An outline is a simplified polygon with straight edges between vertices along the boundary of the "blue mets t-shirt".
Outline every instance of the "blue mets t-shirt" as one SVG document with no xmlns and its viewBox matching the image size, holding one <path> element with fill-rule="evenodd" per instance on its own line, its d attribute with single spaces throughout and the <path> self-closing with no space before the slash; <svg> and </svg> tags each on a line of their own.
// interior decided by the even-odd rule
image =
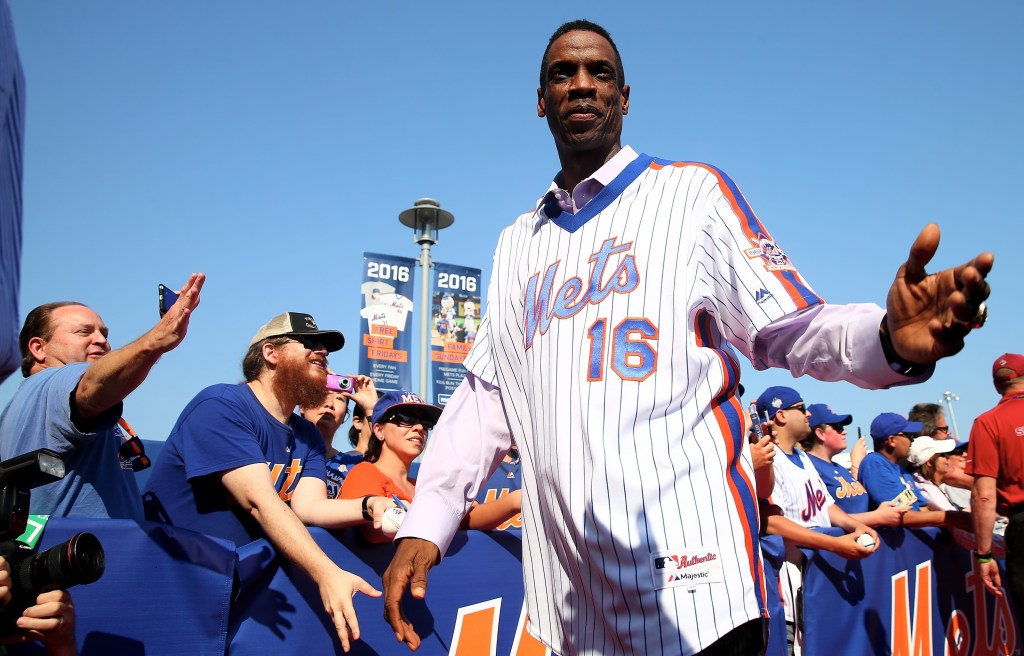
<svg viewBox="0 0 1024 656">
<path fill-rule="evenodd" d="M 264 537 L 262 530 L 249 514 L 239 509 L 220 482 L 219 473 L 261 462 L 270 468 L 273 484 L 283 500 L 289 501 L 301 477 L 325 478 L 323 438 L 312 423 L 293 413 L 286 424 L 279 422 L 263 407 L 247 384 L 230 385 L 220 384 L 203 389 L 183 410 L 154 466 L 143 496 L 146 518 L 233 541 L 239 545 Z"/>
<path fill-rule="evenodd" d="M 827 461 L 808 452 L 809 458 L 838 506 L 848 514 L 868 512 L 869 498 L 866 489 L 852 474 L 850 470 L 831 461 Z"/>
<path fill-rule="evenodd" d="M 919 500 L 910 507 L 915 510 L 926 509 L 920 501 L 923 497 L 911 474 L 897 464 L 890 461 L 880 453 L 872 452 L 867 454 L 860 464 L 858 475 L 858 479 L 865 487 L 869 497 L 871 509 L 875 509 L 883 502 L 893 500 L 907 488 L 911 489 Z"/>
</svg>

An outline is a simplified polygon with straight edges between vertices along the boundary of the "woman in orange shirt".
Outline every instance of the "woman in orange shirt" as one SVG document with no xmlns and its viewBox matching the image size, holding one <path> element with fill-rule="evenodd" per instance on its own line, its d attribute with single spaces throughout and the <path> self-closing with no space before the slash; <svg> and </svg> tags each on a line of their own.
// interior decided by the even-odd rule
<svg viewBox="0 0 1024 656">
<path fill-rule="evenodd" d="M 350 499 L 371 496 L 394 496 L 410 504 L 415 496 L 415 479 L 409 478 L 409 471 L 413 462 L 424 450 L 429 432 L 442 414 L 441 408 L 423 402 L 417 395 L 402 391 L 394 391 L 383 394 L 375 405 L 371 422 L 373 434 L 362 462 L 349 470 L 339 498 Z M 521 491 L 517 490 L 492 502 L 473 505 L 463 522 L 463 527 L 489 531 L 521 511 Z M 385 542 L 391 539 L 378 530 L 363 526 L 364 535 L 372 542 Z"/>
</svg>

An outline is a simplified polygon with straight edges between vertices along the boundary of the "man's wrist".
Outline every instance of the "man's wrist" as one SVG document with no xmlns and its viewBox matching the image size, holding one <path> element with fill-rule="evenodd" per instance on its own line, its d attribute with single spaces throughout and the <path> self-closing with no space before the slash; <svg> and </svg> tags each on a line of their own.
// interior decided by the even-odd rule
<svg viewBox="0 0 1024 656">
<path fill-rule="evenodd" d="M 368 505 L 369 501 L 372 497 L 372 495 L 367 495 L 362 498 L 361 508 L 363 519 L 367 521 L 372 521 L 373 517 L 369 509 Z"/>
<path fill-rule="evenodd" d="M 883 315 L 879 328 L 879 337 L 884 355 L 890 368 L 895 372 L 908 377 L 917 377 L 922 375 L 928 371 L 929 365 L 912 362 L 904 359 L 897 353 L 894 346 L 888 329 L 887 320 L 887 315 Z"/>
<path fill-rule="evenodd" d="M 974 557 L 977 562 L 983 564 L 992 561 L 994 557 L 993 553 L 989 547 L 989 550 L 985 552 L 981 552 L 977 549 L 972 552 Z"/>
</svg>

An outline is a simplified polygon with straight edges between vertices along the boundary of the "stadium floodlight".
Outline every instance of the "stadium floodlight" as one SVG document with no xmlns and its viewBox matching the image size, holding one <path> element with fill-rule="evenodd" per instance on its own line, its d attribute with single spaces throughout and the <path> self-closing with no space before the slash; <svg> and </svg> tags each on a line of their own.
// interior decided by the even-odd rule
<svg viewBox="0 0 1024 656">
<path fill-rule="evenodd" d="M 421 268 L 420 337 L 419 393 L 421 397 L 429 400 L 428 385 L 428 361 L 430 353 L 430 317 L 431 313 L 430 284 L 430 270 L 432 263 L 430 252 L 431 247 L 437 243 L 439 231 L 452 225 L 455 220 L 451 212 L 441 209 L 439 201 L 429 198 L 416 199 L 413 207 L 400 213 L 399 220 L 402 224 L 414 230 L 413 241 L 421 246 L 420 258 L 418 262 Z"/>
</svg>

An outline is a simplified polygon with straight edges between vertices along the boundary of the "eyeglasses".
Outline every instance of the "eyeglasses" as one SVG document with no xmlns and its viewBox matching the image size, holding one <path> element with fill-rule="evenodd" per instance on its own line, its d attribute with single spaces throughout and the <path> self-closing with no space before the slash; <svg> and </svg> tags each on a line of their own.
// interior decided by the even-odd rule
<svg viewBox="0 0 1024 656">
<path fill-rule="evenodd" d="M 137 472 L 149 468 L 152 464 L 151 459 L 146 455 L 143 442 L 123 418 L 118 420 L 118 423 L 121 427 L 131 438 L 126 437 L 124 442 L 118 448 L 119 456 L 126 461 L 130 461 L 133 471 Z"/>
<path fill-rule="evenodd" d="M 794 410 L 799 412 L 805 414 L 807 413 L 806 406 L 802 404 L 798 404 L 782 409 L 786 411 L 790 410 Z"/>
<path fill-rule="evenodd" d="M 838 433 L 842 433 L 847 431 L 845 425 L 839 424 L 828 424 L 830 427 Z"/>
<path fill-rule="evenodd" d="M 421 425 L 425 430 L 429 431 L 434 428 L 435 422 L 429 419 L 407 415 L 400 413 L 393 413 L 382 419 L 382 423 L 390 423 L 402 428 L 410 428 L 416 425 Z"/>
<path fill-rule="evenodd" d="M 904 437 L 912 441 L 916 436 L 916 434 L 910 434 L 903 432 L 899 432 L 894 434 L 894 436 L 899 437 Z"/>
<path fill-rule="evenodd" d="M 949 433 L 950 429 L 948 425 L 946 426 L 936 426 L 936 432 L 940 432 Z"/>
<path fill-rule="evenodd" d="M 325 346 L 318 340 L 310 336 L 298 335 L 287 335 L 289 341 L 302 344 L 304 348 L 311 351 L 326 350 Z"/>
</svg>

